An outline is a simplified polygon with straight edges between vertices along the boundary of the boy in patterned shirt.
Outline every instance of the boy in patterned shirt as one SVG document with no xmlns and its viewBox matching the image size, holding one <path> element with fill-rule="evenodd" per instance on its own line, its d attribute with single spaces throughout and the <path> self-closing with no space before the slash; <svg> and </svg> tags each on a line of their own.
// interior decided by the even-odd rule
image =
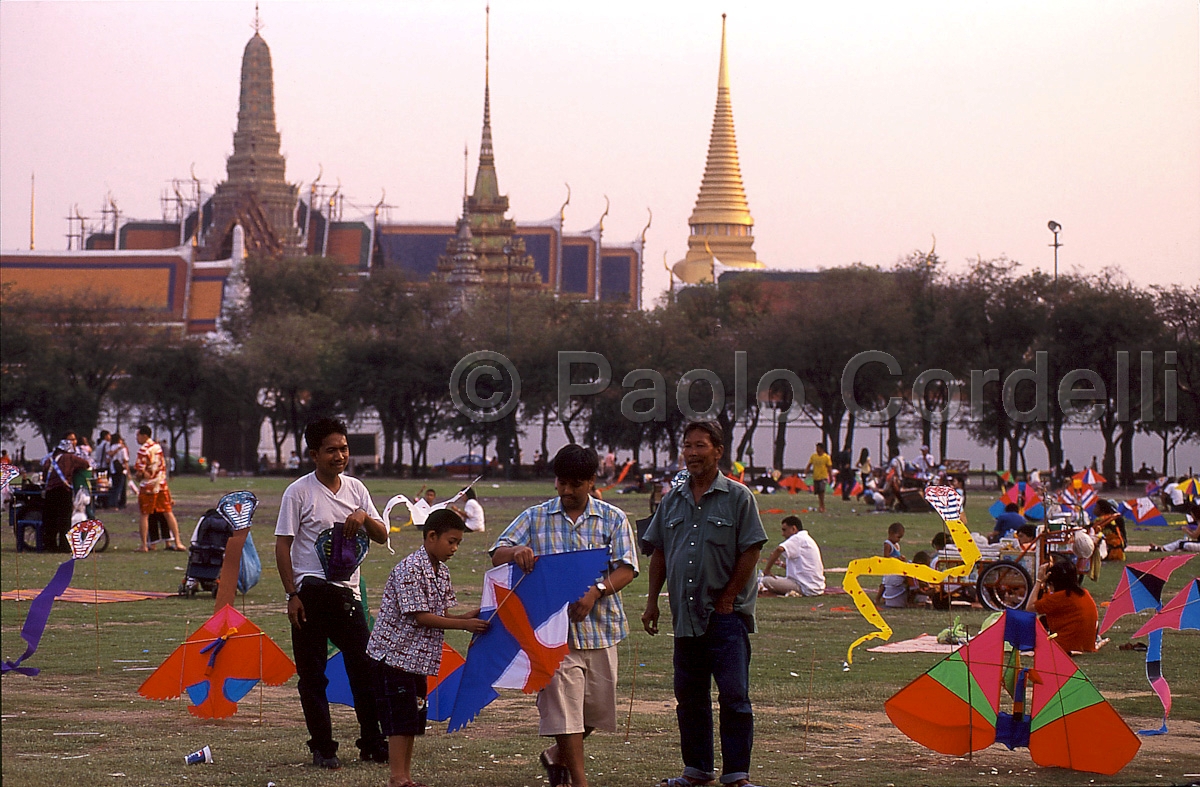
<svg viewBox="0 0 1200 787">
<path fill-rule="evenodd" d="M 438 674 L 445 629 L 463 629 L 477 634 L 486 630 L 488 623 L 478 618 L 479 608 L 458 615 L 447 615 L 447 609 L 457 604 L 445 562 L 455 554 L 464 536 L 465 524 L 459 515 L 447 508 L 432 512 L 425 524 L 423 545 L 395 566 L 385 585 L 380 612 L 367 647 L 367 655 L 376 661 L 376 704 L 383 734 L 388 737 L 390 770 L 388 787 L 423 787 L 411 779 L 411 763 L 415 736 L 424 734 L 426 722 L 426 676 Z"/>
</svg>

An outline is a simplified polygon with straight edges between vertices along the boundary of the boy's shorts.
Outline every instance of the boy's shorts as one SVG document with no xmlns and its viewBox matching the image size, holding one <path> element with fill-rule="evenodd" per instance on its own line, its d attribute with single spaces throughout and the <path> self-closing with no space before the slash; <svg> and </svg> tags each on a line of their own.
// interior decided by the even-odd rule
<svg viewBox="0 0 1200 787">
<path fill-rule="evenodd" d="M 138 499 L 140 514 L 169 513 L 173 510 L 173 501 L 169 489 L 165 487 L 157 492 L 145 492 L 139 491 Z"/>
<path fill-rule="evenodd" d="M 426 697 L 427 687 L 426 676 L 412 673 L 377 661 L 375 672 L 375 702 L 383 736 L 415 736 L 424 735 L 427 717 Z"/>
<path fill-rule="evenodd" d="M 576 650 L 572 647 L 549 684 L 538 693 L 537 704 L 540 718 L 539 735 L 546 736 L 583 733 L 587 727 L 610 732 L 616 731 L 617 646 L 605 648 Z"/>
</svg>

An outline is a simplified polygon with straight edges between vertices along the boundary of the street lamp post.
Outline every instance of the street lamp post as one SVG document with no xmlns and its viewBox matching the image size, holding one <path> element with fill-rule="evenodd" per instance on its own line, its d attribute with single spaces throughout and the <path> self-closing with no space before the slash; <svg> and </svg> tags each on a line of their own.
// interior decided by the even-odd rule
<svg viewBox="0 0 1200 787">
<path fill-rule="evenodd" d="M 1060 224 L 1053 220 L 1049 220 L 1047 227 L 1054 234 L 1054 241 L 1051 245 L 1054 250 L 1054 284 L 1055 294 L 1057 295 L 1058 259 L 1058 250 L 1062 245 L 1059 241 L 1059 234 L 1062 228 Z"/>
</svg>

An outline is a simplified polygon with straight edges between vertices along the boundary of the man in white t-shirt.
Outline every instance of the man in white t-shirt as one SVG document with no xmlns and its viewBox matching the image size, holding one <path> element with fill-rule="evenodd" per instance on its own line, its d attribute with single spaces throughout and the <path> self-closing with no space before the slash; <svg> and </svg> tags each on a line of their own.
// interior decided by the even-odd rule
<svg viewBox="0 0 1200 787">
<path fill-rule="evenodd" d="M 784 541 L 769 555 L 763 574 L 759 581 L 759 594 L 763 596 L 779 596 L 795 591 L 805 596 L 822 595 L 826 587 L 823 564 L 819 548 L 814 539 L 803 528 L 802 520 L 795 516 L 788 516 L 782 520 L 781 531 Z M 785 576 L 773 576 L 772 570 L 781 557 L 785 557 Z"/>
<path fill-rule="evenodd" d="M 1163 490 L 1163 495 L 1173 512 L 1181 512 L 1185 511 L 1185 495 L 1178 479 L 1171 479 L 1171 481 Z"/>
<path fill-rule="evenodd" d="M 329 417 L 309 424 L 304 432 L 309 456 L 316 470 L 295 480 L 284 492 L 275 531 L 277 565 L 286 594 L 295 663 L 299 678 L 298 689 L 308 731 L 314 765 L 333 769 L 340 768 L 326 694 L 327 681 L 325 673 L 329 641 L 342 651 L 362 736 L 356 741 L 362 760 L 387 762 L 389 747 L 378 722 L 369 661 L 365 653 L 369 634 L 359 589 L 359 571 L 356 566 L 345 580 L 331 582 L 317 548 L 317 538 L 324 532 L 340 526 L 345 537 L 352 540 L 361 529 L 376 543 L 386 543 L 388 533 L 364 485 L 357 479 L 342 474 L 349 459 L 346 425 Z"/>
</svg>

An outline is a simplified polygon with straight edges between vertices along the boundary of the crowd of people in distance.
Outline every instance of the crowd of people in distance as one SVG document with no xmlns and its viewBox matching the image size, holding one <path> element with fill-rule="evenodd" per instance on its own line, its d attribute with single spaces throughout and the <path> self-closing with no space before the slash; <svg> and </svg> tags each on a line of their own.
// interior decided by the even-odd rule
<svg viewBox="0 0 1200 787">
<path fill-rule="evenodd" d="M 37 465 L 41 485 L 32 484 L 31 488 L 41 493 L 41 509 L 43 542 L 51 551 L 69 551 L 67 533 L 73 524 L 95 517 L 95 509 L 102 508 L 124 510 L 129 492 L 136 494 L 139 507 L 140 552 L 151 551 L 161 542 L 170 550 L 187 551 L 180 538 L 169 487 L 169 473 L 172 463 L 152 436 L 153 432 L 148 425 L 141 425 L 136 432 L 137 451 L 132 462 L 128 445 L 120 433 L 102 430 L 94 446 L 88 436 L 80 436 L 73 430 L 67 431 Z M 11 493 L 7 489 L 5 503 Z"/>
</svg>

